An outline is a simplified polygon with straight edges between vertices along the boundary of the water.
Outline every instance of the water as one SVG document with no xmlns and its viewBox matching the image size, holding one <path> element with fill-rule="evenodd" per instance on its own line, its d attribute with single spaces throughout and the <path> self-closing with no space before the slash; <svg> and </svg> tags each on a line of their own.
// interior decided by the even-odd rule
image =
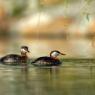
<svg viewBox="0 0 95 95">
<path fill-rule="evenodd" d="M 69 59 L 71 60 L 66 59 L 62 65 L 63 66 L 48 68 L 40 68 L 32 66 L 26 67 L 16 66 L 18 67 L 12 66 L 8 66 L 0 65 L 0 95 L 95 95 L 95 68 L 94 61 L 90 60 L 88 63 L 88 60 L 82 61 L 84 60 L 79 60 L 79 59 L 76 61 Z"/>
</svg>

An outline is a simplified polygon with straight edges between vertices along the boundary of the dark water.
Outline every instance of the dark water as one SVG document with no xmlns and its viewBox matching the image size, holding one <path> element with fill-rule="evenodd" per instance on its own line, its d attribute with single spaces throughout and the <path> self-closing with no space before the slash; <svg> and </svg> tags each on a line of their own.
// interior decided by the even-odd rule
<svg viewBox="0 0 95 95">
<path fill-rule="evenodd" d="M 63 62 L 62 66 L 49 68 L 40 68 L 32 66 L 26 67 L 21 67 L 17 66 L 17 67 L 10 66 L 6 66 L 0 65 L 0 95 L 95 95 L 95 66 L 94 62 L 95 60 L 64 60 L 64 64 Z"/>
</svg>

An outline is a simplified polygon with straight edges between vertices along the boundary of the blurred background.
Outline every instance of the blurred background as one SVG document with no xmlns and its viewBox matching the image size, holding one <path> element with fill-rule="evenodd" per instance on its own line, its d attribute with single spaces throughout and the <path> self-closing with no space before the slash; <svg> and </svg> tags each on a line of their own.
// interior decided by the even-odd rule
<svg viewBox="0 0 95 95">
<path fill-rule="evenodd" d="M 68 54 L 63 58 L 94 58 L 95 56 L 95 8 L 94 10 L 95 4 L 95 0 L 0 0 L 0 56 L 2 56 L 11 53 L 15 53 L 19 54 L 20 52 L 20 46 L 23 45 L 28 45 L 31 52 L 32 53 L 28 55 L 33 58 L 41 56 L 48 55 L 51 50 L 58 50 L 62 52 Z"/>
</svg>

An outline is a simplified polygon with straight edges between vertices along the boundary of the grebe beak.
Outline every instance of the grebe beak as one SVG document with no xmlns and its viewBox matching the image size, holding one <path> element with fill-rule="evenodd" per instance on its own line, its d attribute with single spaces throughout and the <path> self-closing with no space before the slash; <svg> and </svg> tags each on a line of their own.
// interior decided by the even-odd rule
<svg viewBox="0 0 95 95">
<path fill-rule="evenodd" d="M 30 53 L 30 52 L 27 48 L 25 51 L 29 53 Z"/>
<path fill-rule="evenodd" d="M 31 51 L 27 50 L 28 53 L 31 53 L 29 52 Z"/>
<path fill-rule="evenodd" d="M 61 53 L 59 54 L 63 55 L 65 55 L 67 54 Z"/>
</svg>

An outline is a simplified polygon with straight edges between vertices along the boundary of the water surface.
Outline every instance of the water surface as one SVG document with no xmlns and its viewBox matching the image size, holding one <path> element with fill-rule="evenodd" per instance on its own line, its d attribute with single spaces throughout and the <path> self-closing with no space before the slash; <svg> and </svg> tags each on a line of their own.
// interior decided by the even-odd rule
<svg viewBox="0 0 95 95">
<path fill-rule="evenodd" d="M 32 66 L 25 67 L 17 66 L 18 67 L 12 66 L 8 66 L 0 65 L 0 95 L 95 95 L 95 66 L 93 62 L 91 61 L 88 62 L 88 60 L 82 61 L 82 60 L 76 61 L 72 60 L 72 61 L 65 60 L 65 61 L 62 65 L 58 67 L 46 68 L 40 68 Z M 81 61 L 81 63 L 79 62 Z"/>
</svg>

